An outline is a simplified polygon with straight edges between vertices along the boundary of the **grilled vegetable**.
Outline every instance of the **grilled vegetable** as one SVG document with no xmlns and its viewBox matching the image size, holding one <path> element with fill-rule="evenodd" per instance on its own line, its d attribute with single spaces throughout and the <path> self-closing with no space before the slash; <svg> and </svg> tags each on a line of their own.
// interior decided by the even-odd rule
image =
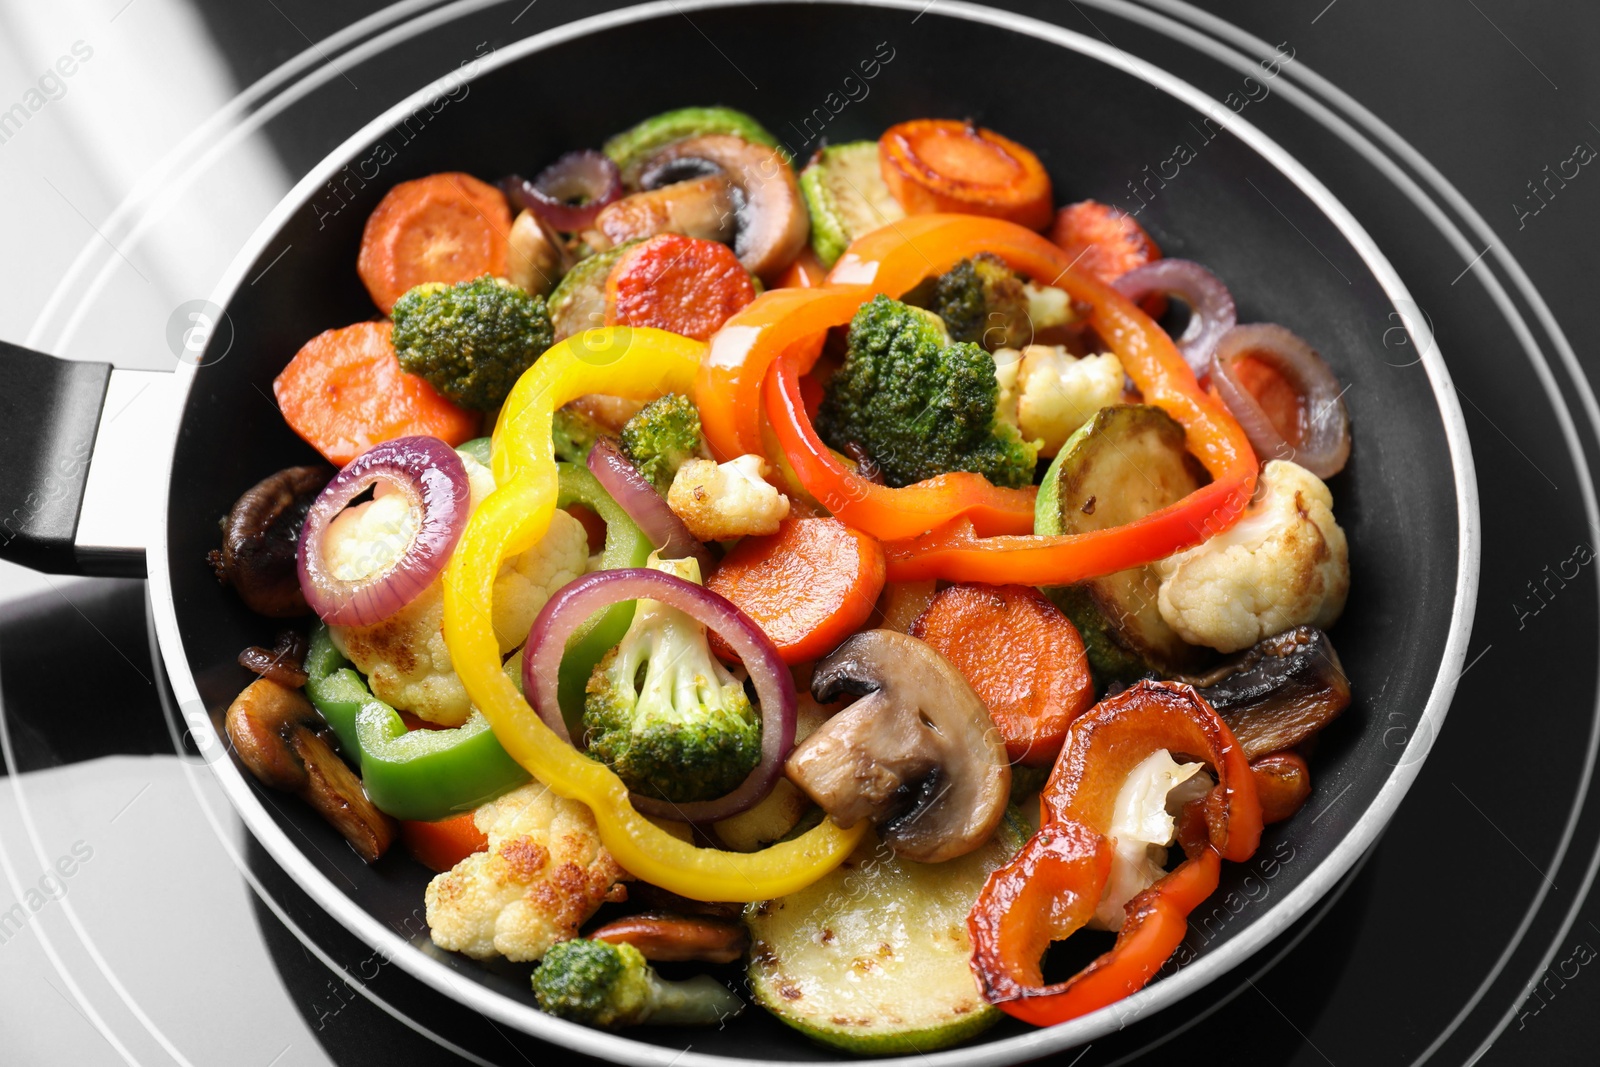
<svg viewBox="0 0 1600 1067">
<path fill-rule="evenodd" d="M 887 1054 L 931 1051 L 970 1038 L 993 1024 L 1000 1014 L 980 997 L 969 963 L 971 952 L 966 916 L 990 872 L 1008 861 L 1030 833 L 1018 811 L 1009 809 L 998 833 L 981 849 L 945 863 L 925 864 L 899 859 L 870 834 L 840 867 L 799 893 L 749 906 L 745 916 L 753 938 L 749 976 L 755 999 L 790 1026 L 826 1044 L 854 1052 Z"/>
<path fill-rule="evenodd" d="M 605 287 L 609 273 L 625 251 L 637 242 L 629 242 L 590 256 L 578 262 L 561 280 L 550 295 L 546 305 L 556 341 L 605 324 Z"/>
<path fill-rule="evenodd" d="M 1186 451 L 1184 429 L 1161 409 L 1142 405 L 1120 405 L 1103 409 L 1067 441 L 1047 472 L 1036 505 L 1036 534 L 1072 534 L 1124 525 L 1184 497 L 1206 481 L 1203 467 Z M 1183 641 L 1162 619 L 1157 602 L 1158 578 L 1149 565 L 1046 591 L 1081 632 L 1097 681 L 1130 680 L 1153 669 L 1165 675 L 1198 666 L 1202 653 Z"/>
<path fill-rule="evenodd" d="M 812 246 L 823 267 L 830 267 L 857 236 L 903 218 L 906 211 L 892 195 L 881 173 L 878 144 L 874 141 L 860 141 L 822 148 L 799 176 L 800 186 L 810 213 Z"/>
<path fill-rule="evenodd" d="M 607 140 L 601 148 L 621 169 L 624 182 L 629 188 L 636 188 L 642 168 L 661 149 L 673 143 L 709 134 L 731 134 L 750 142 L 771 147 L 778 143 L 775 137 L 749 115 L 726 106 L 680 108 L 654 116 Z"/>
</svg>

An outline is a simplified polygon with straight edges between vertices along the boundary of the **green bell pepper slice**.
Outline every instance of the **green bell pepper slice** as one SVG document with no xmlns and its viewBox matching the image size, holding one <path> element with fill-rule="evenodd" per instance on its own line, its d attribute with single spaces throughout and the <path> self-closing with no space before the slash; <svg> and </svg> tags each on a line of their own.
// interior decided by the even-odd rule
<svg viewBox="0 0 1600 1067">
<path fill-rule="evenodd" d="M 368 796 L 379 809 L 398 819 L 434 821 L 476 808 L 526 781 L 530 775 L 499 745 L 482 713 L 474 709 L 462 727 L 442 730 L 408 730 L 396 710 L 373 695 L 366 681 L 334 646 L 326 624 L 318 623 L 312 633 L 306 663 L 306 695 L 332 728 L 345 755 L 356 762 Z"/>
</svg>

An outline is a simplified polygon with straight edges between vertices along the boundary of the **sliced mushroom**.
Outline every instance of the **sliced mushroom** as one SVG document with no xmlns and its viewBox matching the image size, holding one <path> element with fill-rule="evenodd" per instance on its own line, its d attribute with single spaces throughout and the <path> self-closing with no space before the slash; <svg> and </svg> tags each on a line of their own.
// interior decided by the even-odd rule
<svg viewBox="0 0 1600 1067">
<path fill-rule="evenodd" d="M 262 480 L 239 498 L 223 522 L 223 547 L 207 554 L 219 581 L 233 586 L 249 608 L 269 617 L 293 617 L 309 611 L 300 589 L 297 566 L 297 550 L 300 531 L 310 507 L 333 474 L 327 467 L 306 466 L 287 468 Z"/>
<path fill-rule="evenodd" d="M 1178 679 L 1194 686 L 1230 726 L 1248 759 L 1296 746 L 1326 727 L 1348 706 L 1351 696 L 1349 682 L 1328 636 L 1318 628 L 1303 625 L 1270 637 L 1204 675 Z"/>
<path fill-rule="evenodd" d="M 826 704 L 847 693 L 861 697 L 822 725 L 791 753 L 786 764 L 786 776 L 844 828 L 864 818 L 876 825 L 880 839 L 901 857 L 918 862 L 938 862 L 969 853 L 987 841 L 1004 815 L 1011 778 L 1004 745 L 982 701 L 948 660 L 921 641 L 896 631 L 878 629 L 855 634 L 817 665 L 811 684 L 814 699 Z"/>
<path fill-rule="evenodd" d="M 250 646 L 240 653 L 238 659 L 239 664 L 254 673 L 289 688 L 300 688 L 306 683 L 308 675 L 303 666 L 308 647 L 306 638 L 296 630 L 285 630 L 278 635 L 275 645 L 271 650 L 258 646 Z"/>
<path fill-rule="evenodd" d="M 733 240 L 737 231 L 738 214 L 733 185 L 728 177 L 719 173 L 679 182 L 630 195 L 605 207 L 595 219 L 595 228 L 612 246 L 662 233 L 675 233 L 703 239 L 725 242 Z"/>
<path fill-rule="evenodd" d="M 587 935 L 590 939 L 632 945 L 647 959 L 653 961 L 697 961 L 713 963 L 730 963 L 740 958 L 748 948 L 749 937 L 741 923 L 704 916 L 686 916 L 659 912 L 636 915 L 610 922 Z"/>
<path fill-rule="evenodd" d="M 319 732 L 326 725 L 300 690 L 289 688 L 262 677 L 246 688 L 228 709 L 224 723 L 226 732 L 242 762 L 261 783 L 302 797 L 345 837 L 367 863 L 375 862 L 392 844 L 398 831 L 395 821 L 375 807 L 367 797 L 358 776 L 343 761 Z"/>
<path fill-rule="evenodd" d="M 565 249 L 558 235 L 530 211 L 523 210 L 516 218 L 509 233 L 508 281 L 535 296 L 547 296 L 568 267 Z"/>
<path fill-rule="evenodd" d="M 810 237 L 810 223 L 796 177 L 777 148 L 755 144 L 731 135 L 715 134 L 692 138 L 669 145 L 650 159 L 642 180 L 692 173 L 688 168 L 718 168 L 737 190 L 737 232 L 733 239 L 733 249 L 746 269 L 770 283 L 799 253 Z"/>
</svg>

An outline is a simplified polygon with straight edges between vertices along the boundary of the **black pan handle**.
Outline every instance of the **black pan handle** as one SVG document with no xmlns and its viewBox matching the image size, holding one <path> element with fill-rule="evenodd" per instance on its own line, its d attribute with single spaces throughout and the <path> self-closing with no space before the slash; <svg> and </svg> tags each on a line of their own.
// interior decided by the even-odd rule
<svg viewBox="0 0 1600 1067">
<path fill-rule="evenodd" d="M 112 372 L 109 363 L 64 360 L 0 341 L 0 470 L 0 558 L 50 573 L 84 573 L 76 553 L 76 534 L 100 420 Z"/>
</svg>

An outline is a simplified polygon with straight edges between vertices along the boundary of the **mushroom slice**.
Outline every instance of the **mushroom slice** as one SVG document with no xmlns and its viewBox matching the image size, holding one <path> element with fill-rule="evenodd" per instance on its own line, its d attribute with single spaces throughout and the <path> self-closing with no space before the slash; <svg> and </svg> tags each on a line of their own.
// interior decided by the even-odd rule
<svg viewBox="0 0 1600 1067">
<path fill-rule="evenodd" d="M 326 724 L 299 689 L 288 688 L 264 677 L 250 684 L 228 708 L 223 726 L 243 764 L 261 783 L 302 797 L 345 837 L 367 863 L 375 862 L 390 846 L 398 833 L 394 820 L 376 808 L 368 798 L 358 777 L 341 759 L 319 732 Z"/>
<path fill-rule="evenodd" d="M 1230 726 L 1248 759 L 1291 748 L 1320 731 L 1346 708 L 1352 698 L 1348 679 L 1328 636 L 1315 626 L 1299 626 L 1268 638 L 1204 675 L 1178 679 L 1194 686 Z"/>
<path fill-rule="evenodd" d="M 684 173 L 694 160 L 720 169 L 738 190 L 738 227 L 732 246 L 744 267 L 770 284 L 799 253 L 810 238 L 810 223 L 797 179 L 778 149 L 723 134 L 699 136 L 670 145 L 649 160 L 646 175 Z"/>
<path fill-rule="evenodd" d="M 688 916 L 652 911 L 612 921 L 586 935 L 591 939 L 630 944 L 650 961 L 697 961 L 715 963 L 730 963 L 743 956 L 749 944 L 748 935 L 740 922 L 705 916 Z"/>
<path fill-rule="evenodd" d="M 557 234 L 530 211 L 524 210 L 516 218 L 509 233 L 509 259 L 507 273 L 508 281 L 535 296 L 547 296 L 568 267 L 566 252 Z"/>
<path fill-rule="evenodd" d="M 895 631 L 880 629 L 855 634 L 815 666 L 811 692 L 819 703 L 829 703 L 848 693 L 861 697 L 822 725 L 791 753 L 786 764 L 787 777 L 846 829 L 865 817 L 877 827 L 880 839 L 902 858 L 920 862 L 940 862 L 971 852 L 988 840 L 1004 815 L 1011 777 L 1003 742 L 981 700 L 947 659 L 919 640 Z"/>
<path fill-rule="evenodd" d="M 738 215 L 734 187 L 727 177 L 719 173 L 682 181 L 630 195 L 603 208 L 595 219 L 595 227 L 613 246 L 663 233 L 673 233 L 726 243 L 735 237 Z"/>
<path fill-rule="evenodd" d="M 299 583 L 297 557 L 299 535 L 307 513 L 333 473 L 329 468 L 316 466 L 290 467 L 264 479 L 240 496 L 223 522 L 223 546 L 207 555 L 219 581 L 233 586 L 248 607 L 260 614 L 272 617 L 288 617 L 306 614 L 308 609 Z"/>
</svg>

